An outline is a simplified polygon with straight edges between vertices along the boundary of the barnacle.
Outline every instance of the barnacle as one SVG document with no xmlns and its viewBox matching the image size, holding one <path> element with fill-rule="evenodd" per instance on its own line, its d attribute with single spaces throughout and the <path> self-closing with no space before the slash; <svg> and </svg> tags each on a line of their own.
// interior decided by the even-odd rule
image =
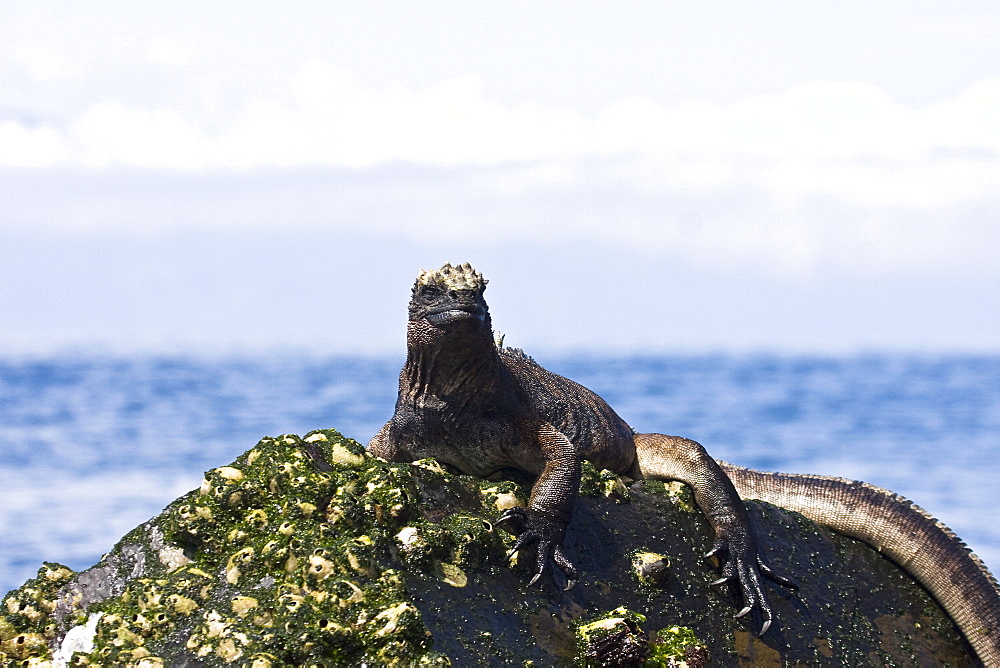
<svg viewBox="0 0 1000 668">
<path fill-rule="evenodd" d="M 17 659 L 26 659 L 39 653 L 43 653 L 47 651 L 47 644 L 45 636 L 40 633 L 22 633 L 0 643 L 3 653 L 8 655 Z"/>
<path fill-rule="evenodd" d="M 272 654 L 262 652 L 255 654 L 250 658 L 249 665 L 250 668 L 271 668 L 276 665 L 278 665 L 278 660 L 276 656 Z"/>
<path fill-rule="evenodd" d="M 341 579 L 334 583 L 334 587 L 333 591 L 338 592 L 343 592 L 350 591 L 350 596 L 339 595 L 338 602 L 341 607 L 345 607 L 351 604 L 363 601 L 365 597 L 362 589 L 350 581 Z"/>
<path fill-rule="evenodd" d="M 404 601 L 395 606 L 384 610 L 377 614 L 372 621 L 374 623 L 380 623 L 384 624 L 374 633 L 378 637 L 396 633 L 406 624 L 412 621 L 414 617 L 419 619 L 419 612 L 414 608 L 412 604 Z"/>
<path fill-rule="evenodd" d="M 238 617 L 243 618 L 247 616 L 250 612 L 259 606 L 258 600 L 255 598 L 247 596 L 238 596 L 232 600 L 231 606 L 233 611 Z"/>
<path fill-rule="evenodd" d="M 333 562 L 319 555 L 314 554 L 308 558 L 309 568 L 309 574 L 316 579 L 322 581 L 334 574 L 335 570 L 335 566 Z"/>
<path fill-rule="evenodd" d="M 57 584 L 61 584 L 67 581 L 74 575 L 74 571 L 63 565 L 55 563 L 45 563 L 39 571 L 39 576 L 50 582 Z"/>
<path fill-rule="evenodd" d="M 241 568 L 253 560 L 256 550 L 252 547 L 246 547 L 232 554 L 227 561 L 225 572 L 226 581 L 230 584 L 236 584 L 241 576 Z"/>
<path fill-rule="evenodd" d="M 193 600 L 185 596 L 176 593 L 171 595 L 167 599 L 167 601 L 174 611 L 186 616 L 189 615 L 198 608 L 198 604 Z"/>
<path fill-rule="evenodd" d="M 265 528 L 268 524 L 268 516 L 265 510 L 261 508 L 251 508 L 246 515 L 244 521 L 247 525 L 260 529 Z"/>
<path fill-rule="evenodd" d="M 239 469 L 227 466 L 223 466 L 213 470 L 223 479 L 230 481 L 238 482 L 244 478 L 243 472 Z"/>
<path fill-rule="evenodd" d="M 455 587 L 465 587 L 468 582 L 468 578 L 465 572 L 456 564 L 445 562 L 438 562 L 437 567 L 438 577 L 444 582 Z"/>
<path fill-rule="evenodd" d="M 417 528 L 411 526 L 407 526 L 400 530 L 396 536 L 404 551 L 408 553 L 426 546 L 426 541 L 421 537 Z"/>
</svg>

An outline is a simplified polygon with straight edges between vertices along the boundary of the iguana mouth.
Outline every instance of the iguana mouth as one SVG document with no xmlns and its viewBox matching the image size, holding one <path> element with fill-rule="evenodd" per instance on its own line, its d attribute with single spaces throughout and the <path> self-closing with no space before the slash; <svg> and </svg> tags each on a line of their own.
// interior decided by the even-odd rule
<svg viewBox="0 0 1000 668">
<path fill-rule="evenodd" d="M 481 321 L 485 319 L 485 312 L 480 308 L 473 306 L 465 308 L 453 308 L 443 307 L 439 309 L 433 309 L 429 314 L 425 316 L 425 320 L 434 325 L 440 325 L 467 319 L 475 319 Z"/>
</svg>

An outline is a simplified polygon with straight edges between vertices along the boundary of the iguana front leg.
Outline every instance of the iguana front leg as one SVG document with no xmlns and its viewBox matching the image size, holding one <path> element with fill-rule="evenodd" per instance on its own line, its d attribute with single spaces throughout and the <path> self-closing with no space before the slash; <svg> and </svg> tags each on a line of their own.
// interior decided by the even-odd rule
<svg viewBox="0 0 1000 668">
<path fill-rule="evenodd" d="M 715 543 L 707 556 L 717 556 L 722 563 L 722 577 L 713 584 L 720 584 L 729 581 L 737 582 L 743 592 L 745 607 L 735 616 L 740 617 L 758 608 L 764 620 L 759 635 L 766 633 L 773 619 L 773 610 L 766 594 L 761 576 L 788 587 L 797 588 L 794 583 L 775 572 L 763 561 L 744 506 L 731 481 L 715 460 L 709 456 L 701 445 L 689 439 L 658 434 L 637 434 L 634 438 L 639 467 L 644 478 L 679 480 L 692 486 L 696 502 L 715 531 Z"/>
<path fill-rule="evenodd" d="M 545 460 L 544 469 L 532 488 L 527 511 L 519 507 L 511 508 L 504 512 L 498 522 L 505 523 L 518 537 L 508 556 L 536 544 L 536 560 L 535 573 L 528 585 L 533 585 L 544 573 L 551 559 L 567 578 L 566 590 L 573 587 L 577 580 L 577 570 L 565 555 L 562 545 L 567 527 L 571 518 L 581 479 L 582 462 L 572 443 L 560 432 L 550 424 L 544 423 L 538 430 L 537 441 Z"/>
</svg>

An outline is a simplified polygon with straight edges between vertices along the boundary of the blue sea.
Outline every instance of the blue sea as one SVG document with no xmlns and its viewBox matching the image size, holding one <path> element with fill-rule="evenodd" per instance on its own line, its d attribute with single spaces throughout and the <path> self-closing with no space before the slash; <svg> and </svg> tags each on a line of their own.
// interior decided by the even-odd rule
<svg viewBox="0 0 1000 668">
<path fill-rule="evenodd" d="M 204 470 L 228 463 L 264 436 L 333 427 L 365 443 L 392 413 L 401 358 L 344 357 L 283 353 L 221 357 L 68 355 L 0 359 L 0 594 L 20 585 L 47 560 L 81 569 L 93 564 L 127 531 L 154 515 L 177 496 L 198 486 Z M 991 567 L 1000 568 L 997 479 L 1000 467 L 1000 356 L 872 355 L 848 356 L 736 355 L 536 358 L 547 367 L 597 390 L 637 430 L 684 435 L 700 441 L 718 458 L 759 469 L 828 474 L 866 480 L 904 494 L 953 528 Z"/>
</svg>

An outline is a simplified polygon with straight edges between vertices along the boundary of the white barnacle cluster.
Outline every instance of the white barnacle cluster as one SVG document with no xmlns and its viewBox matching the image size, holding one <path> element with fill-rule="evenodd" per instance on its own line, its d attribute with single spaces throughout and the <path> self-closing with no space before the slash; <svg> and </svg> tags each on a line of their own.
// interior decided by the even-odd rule
<svg viewBox="0 0 1000 668">
<path fill-rule="evenodd" d="M 455 267 L 448 262 L 439 269 L 431 270 L 421 270 L 416 281 L 417 286 L 426 285 L 434 285 L 453 290 L 475 290 L 483 288 L 489 282 L 467 262 Z"/>
</svg>

